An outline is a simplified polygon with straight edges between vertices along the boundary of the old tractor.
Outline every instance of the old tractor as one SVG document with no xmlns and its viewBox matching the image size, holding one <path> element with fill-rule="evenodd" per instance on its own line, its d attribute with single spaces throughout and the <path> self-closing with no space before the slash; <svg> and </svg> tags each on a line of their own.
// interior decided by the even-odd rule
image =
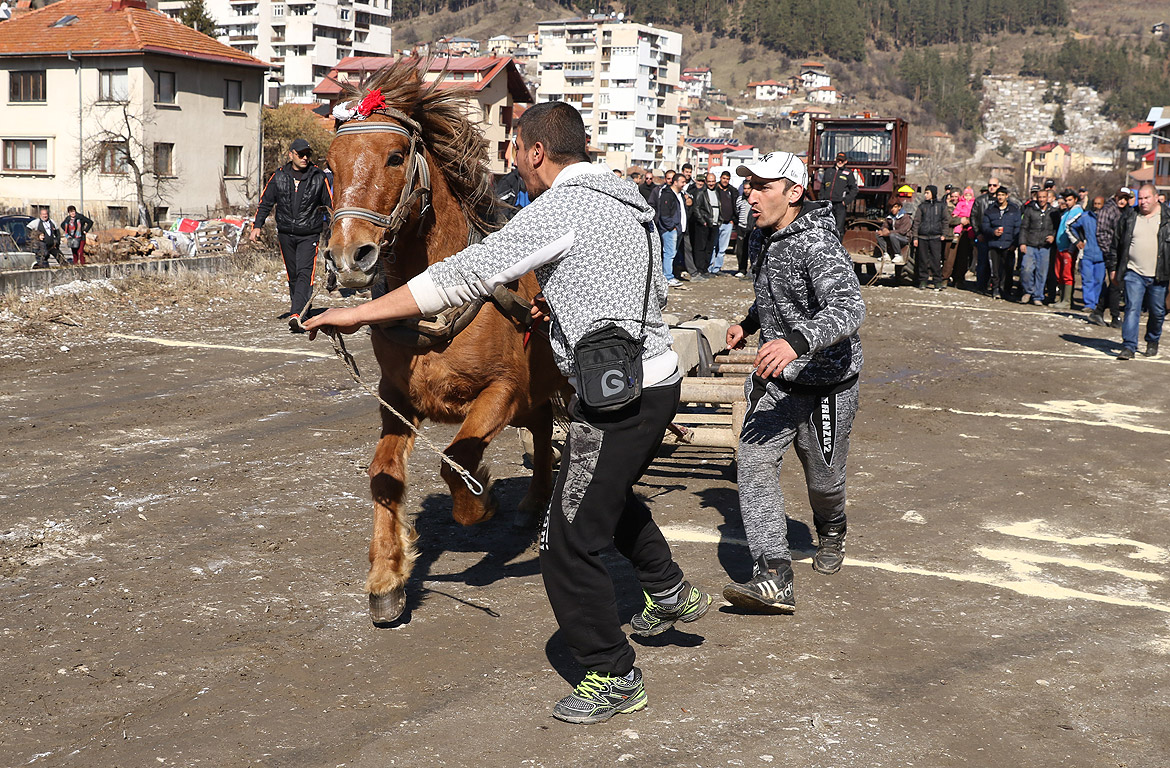
<svg viewBox="0 0 1170 768">
<path fill-rule="evenodd" d="M 901 273 L 900 266 L 879 242 L 878 235 L 898 188 L 904 185 L 908 142 L 908 123 L 900 118 L 876 118 L 866 114 L 859 117 L 839 118 L 812 118 L 810 126 L 810 137 L 807 161 L 814 199 L 820 196 L 820 180 L 825 169 L 833 166 L 838 152 L 847 156 L 846 168 L 851 169 L 857 178 L 859 193 L 846 212 L 846 229 L 842 242 L 855 264 L 880 276 Z"/>
</svg>

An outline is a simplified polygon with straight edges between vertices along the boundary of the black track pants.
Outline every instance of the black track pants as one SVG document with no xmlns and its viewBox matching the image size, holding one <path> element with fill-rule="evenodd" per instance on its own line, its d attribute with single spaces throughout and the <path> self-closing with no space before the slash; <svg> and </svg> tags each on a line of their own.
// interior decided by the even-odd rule
<svg viewBox="0 0 1170 768">
<path fill-rule="evenodd" d="M 291 313 L 299 314 L 310 297 L 314 280 L 319 234 L 297 235 L 278 233 L 278 240 L 286 269 L 290 295 Z"/>
<path fill-rule="evenodd" d="M 624 676 L 633 668 L 635 654 L 620 626 L 628 619 L 618 616 L 614 586 L 599 553 L 611 543 L 632 563 L 645 592 L 663 592 L 677 585 L 684 576 L 647 507 L 632 490 L 655 456 L 678 405 L 682 385 L 677 383 L 645 389 L 639 402 L 604 419 L 585 419 L 575 397 L 569 406 L 573 417 L 540 541 L 540 564 L 547 595 L 565 640 L 578 662 L 588 670 Z"/>
</svg>

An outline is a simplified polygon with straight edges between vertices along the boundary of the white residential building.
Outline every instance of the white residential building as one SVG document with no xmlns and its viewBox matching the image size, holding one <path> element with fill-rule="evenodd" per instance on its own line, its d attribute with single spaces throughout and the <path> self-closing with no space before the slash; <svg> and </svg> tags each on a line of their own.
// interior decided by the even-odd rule
<svg viewBox="0 0 1170 768">
<path fill-rule="evenodd" d="M 769 80 L 753 82 L 748 84 L 749 93 L 756 101 L 773 101 L 786 97 L 789 93 L 789 85 L 770 79 Z"/>
<path fill-rule="evenodd" d="M 696 100 L 705 98 L 708 92 L 712 87 L 712 70 L 708 67 L 690 67 L 683 69 L 680 79 L 688 96 Z"/>
<path fill-rule="evenodd" d="M 352 56 L 384 56 L 391 53 L 391 20 L 392 0 L 280 0 L 205 0 L 205 8 L 220 30 L 219 41 L 274 64 L 268 84 L 267 102 L 271 105 L 281 102 L 313 103 L 312 91 L 318 81 L 345 57 Z M 187 0 L 159 0 L 159 9 L 173 18 L 178 18 Z"/>
<path fill-rule="evenodd" d="M 260 103 L 266 63 L 216 41 L 151 10 L 143 0 L 62 0 L 3 22 L 0 44 L 0 79 L 10 98 L 0 103 L 0 207 L 31 212 L 44 205 L 59 222 L 69 203 L 102 224 L 138 223 L 140 207 L 149 219 L 162 220 L 184 213 L 202 217 L 216 210 L 251 206 L 260 192 Z M 142 178 L 141 200 L 135 178 Z"/>
<path fill-rule="evenodd" d="M 840 99 L 839 93 L 833 86 L 820 86 L 809 91 L 807 95 L 808 101 L 812 103 L 827 104 L 837 104 Z"/>
<path fill-rule="evenodd" d="M 601 17 L 542 22 L 537 26 L 542 49 L 538 58 L 540 81 L 536 101 L 565 101 L 580 109 L 593 146 L 599 149 L 603 159 L 613 168 L 636 164 L 652 167 L 675 163 L 680 134 L 678 89 L 680 77 L 681 34 L 650 26 Z"/>
<path fill-rule="evenodd" d="M 831 85 L 831 77 L 825 70 L 816 68 L 806 67 L 801 69 L 800 76 L 802 85 L 805 90 L 812 90 Z"/>
</svg>

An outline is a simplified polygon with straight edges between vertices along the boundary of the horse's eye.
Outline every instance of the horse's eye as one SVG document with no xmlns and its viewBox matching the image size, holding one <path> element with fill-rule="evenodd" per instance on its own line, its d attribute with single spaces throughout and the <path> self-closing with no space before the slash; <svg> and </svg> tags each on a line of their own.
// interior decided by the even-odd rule
<svg viewBox="0 0 1170 768">
<path fill-rule="evenodd" d="M 388 156 L 386 163 L 387 166 L 401 166 L 404 162 L 404 154 L 400 152 L 393 152 Z"/>
</svg>

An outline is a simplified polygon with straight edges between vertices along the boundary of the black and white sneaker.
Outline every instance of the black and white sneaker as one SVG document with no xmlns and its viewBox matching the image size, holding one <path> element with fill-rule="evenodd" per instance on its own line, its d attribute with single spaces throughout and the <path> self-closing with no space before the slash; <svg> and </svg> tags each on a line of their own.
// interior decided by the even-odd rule
<svg viewBox="0 0 1170 768">
<path fill-rule="evenodd" d="M 755 563 L 753 577 L 744 583 L 730 583 L 724 587 L 723 596 L 731 604 L 744 609 L 767 613 L 793 614 L 795 610 L 793 574 L 790 560 L 766 560 L 762 555 Z"/>
<path fill-rule="evenodd" d="M 815 571 L 827 575 L 835 574 L 840 570 L 844 559 L 844 546 L 846 534 L 846 522 L 843 520 L 837 523 L 818 526 L 818 543 L 816 552 L 812 560 L 812 566 Z"/>
<path fill-rule="evenodd" d="M 605 721 L 617 714 L 638 711 L 646 706 L 647 699 L 640 670 L 636 667 L 626 677 L 589 671 L 572 694 L 560 700 L 555 706 L 552 713 L 555 718 L 571 723 L 588 724 Z"/>
</svg>

